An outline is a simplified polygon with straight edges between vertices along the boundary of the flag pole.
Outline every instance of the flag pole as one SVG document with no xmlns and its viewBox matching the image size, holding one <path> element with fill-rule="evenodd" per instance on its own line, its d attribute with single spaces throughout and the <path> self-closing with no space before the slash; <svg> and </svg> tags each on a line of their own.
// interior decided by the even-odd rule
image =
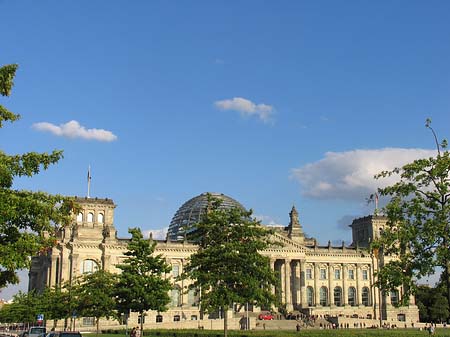
<svg viewBox="0 0 450 337">
<path fill-rule="evenodd" d="M 379 198 L 378 193 L 375 193 L 375 215 L 378 215 L 378 206 Z"/>
<path fill-rule="evenodd" d="M 90 190 L 91 174 L 91 169 L 89 164 L 88 168 L 87 179 L 87 198 L 90 198 Z"/>
</svg>

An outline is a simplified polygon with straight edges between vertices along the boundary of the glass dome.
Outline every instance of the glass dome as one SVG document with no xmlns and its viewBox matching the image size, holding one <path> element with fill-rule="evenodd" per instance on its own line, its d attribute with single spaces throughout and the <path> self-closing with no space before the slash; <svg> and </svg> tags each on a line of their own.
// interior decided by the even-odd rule
<svg viewBox="0 0 450 337">
<path fill-rule="evenodd" d="M 229 209 L 237 207 L 245 210 L 245 208 L 237 201 L 230 197 L 220 193 L 207 192 L 207 193 L 203 193 L 185 202 L 177 211 L 172 219 L 167 233 L 168 237 L 171 241 L 179 241 L 184 239 L 184 229 L 198 222 L 206 209 L 208 201 L 207 197 L 208 193 L 215 198 L 220 199 L 222 202 L 220 206 L 221 209 Z"/>
</svg>

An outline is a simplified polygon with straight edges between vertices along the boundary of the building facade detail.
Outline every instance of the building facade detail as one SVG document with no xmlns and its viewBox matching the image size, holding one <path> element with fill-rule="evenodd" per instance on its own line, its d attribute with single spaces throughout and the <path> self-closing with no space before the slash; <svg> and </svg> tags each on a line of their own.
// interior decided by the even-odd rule
<svg viewBox="0 0 450 337">
<path fill-rule="evenodd" d="M 261 253 L 269 257 L 271 267 L 280 277 L 279 288 L 272 289 L 281 301 L 287 312 L 298 312 L 308 315 L 355 316 L 380 320 L 418 322 L 418 310 L 412 297 L 408 307 L 397 307 L 399 292 L 384 294 L 374 285 L 377 271 L 387 257 L 376 256 L 369 251 L 369 243 L 378 236 L 386 222 L 386 218 L 379 216 L 370 216 L 354 220 L 351 224 L 353 243 L 349 246 L 318 245 L 316 240 L 305 236 L 296 208 L 292 206 L 289 225 L 285 227 L 274 227 L 274 238 L 283 244 L 266 250 Z M 57 244 L 48 254 L 34 257 L 30 271 L 29 289 L 43 290 L 44 288 L 71 282 L 80 275 L 102 269 L 115 273 L 120 272 L 115 266 L 123 261 L 129 239 L 118 238 L 114 223 L 115 203 L 110 199 L 84 198 L 74 198 L 80 206 L 80 212 L 75 215 L 72 225 L 61 228 L 57 235 Z M 192 215 L 186 207 L 177 213 L 170 236 L 165 240 L 156 240 L 156 254 L 161 254 L 172 267 L 172 271 L 165 276 L 173 280 L 173 287 L 170 293 L 171 302 L 169 311 L 164 313 L 149 312 L 146 318 L 146 322 L 202 319 L 203 315 L 199 310 L 199 291 L 187 291 L 188 281 L 177 278 L 182 272 L 191 254 L 196 251 L 196 246 L 183 240 L 177 240 L 184 220 L 180 214 Z M 188 201 L 197 207 L 202 195 Z M 223 196 L 232 205 L 240 205 L 233 199 Z M 251 310 L 258 311 L 262 308 L 252 307 Z M 200 215 L 201 210 L 194 210 Z"/>
</svg>

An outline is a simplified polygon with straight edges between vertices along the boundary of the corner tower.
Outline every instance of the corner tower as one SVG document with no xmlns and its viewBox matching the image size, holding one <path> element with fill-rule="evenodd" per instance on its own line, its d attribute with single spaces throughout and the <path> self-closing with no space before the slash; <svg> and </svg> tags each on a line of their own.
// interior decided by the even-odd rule
<svg viewBox="0 0 450 337">
<path fill-rule="evenodd" d="M 290 213 L 289 212 L 290 218 L 290 222 L 288 228 L 287 227 L 288 233 L 288 237 L 293 240 L 296 241 L 303 241 L 304 239 L 304 235 L 302 227 L 299 221 L 298 211 L 296 210 L 295 206 L 293 206 Z"/>
<path fill-rule="evenodd" d="M 374 239 L 379 238 L 380 234 L 386 225 L 387 221 L 387 217 L 383 216 L 372 215 L 360 218 L 354 220 L 350 226 L 352 229 L 352 246 L 356 246 L 363 247 L 367 248 Z"/>
</svg>

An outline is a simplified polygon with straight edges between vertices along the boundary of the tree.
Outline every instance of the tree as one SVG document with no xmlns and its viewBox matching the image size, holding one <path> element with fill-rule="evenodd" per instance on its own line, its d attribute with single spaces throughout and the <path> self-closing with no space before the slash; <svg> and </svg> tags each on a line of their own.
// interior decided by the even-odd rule
<svg viewBox="0 0 450 337">
<path fill-rule="evenodd" d="M 127 257 L 122 264 L 118 264 L 117 268 L 121 269 L 122 273 L 118 275 L 118 280 L 115 293 L 119 312 L 127 314 L 131 311 L 138 312 L 141 318 L 140 328 L 142 333 L 143 325 L 143 319 L 145 311 L 152 310 L 156 310 L 159 312 L 168 310 L 167 305 L 170 301 L 168 293 L 172 287 L 169 280 L 163 278 L 163 274 L 170 272 L 171 268 L 160 255 L 154 255 L 156 243 L 150 239 L 145 241 L 139 228 L 128 229 L 132 236 L 128 246 L 128 250 L 124 253 Z"/>
<path fill-rule="evenodd" d="M 12 303 L 5 306 L 0 310 L 0 316 L 3 322 L 8 322 L 12 323 L 17 322 L 33 323 L 36 321 L 37 315 L 42 312 L 42 304 L 40 300 L 40 296 L 33 291 L 26 293 L 20 292 L 14 295 Z"/>
<path fill-rule="evenodd" d="M 379 189 L 379 193 L 390 198 L 390 200 L 383 210 L 388 218 L 387 225 L 378 241 L 372 245 L 376 248 L 381 248 L 384 255 L 390 255 L 394 257 L 380 269 L 378 285 L 385 290 L 391 290 L 399 286 L 403 286 L 403 295 L 402 302 L 407 303 L 408 298 L 415 290 L 415 281 L 434 272 L 438 266 L 444 270 L 447 300 L 450 304 L 450 155 L 447 149 L 447 141 L 445 140 L 439 143 L 435 133 L 431 126 L 431 120 L 427 119 L 426 125 L 432 132 L 436 143 L 437 151 L 436 157 L 419 159 L 394 170 L 381 172 L 376 178 L 381 178 L 395 175 L 399 176 L 399 181 L 391 186 Z"/>
<path fill-rule="evenodd" d="M 116 278 L 113 274 L 103 270 L 99 270 L 93 273 L 86 274 L 77 279 L 77 284 L 72 287 L 72 294 L 76 299 L 77 305 L 77 311 L 81 316 L 88 317 L 95 317 L 98 336 L 99 331 L 99 320 L 102 316 L 108 319 L 112 317 L 117 317 L 115 309 L 116 309 L 116 305 L 114 287 L 115 289 Z"/>
<path fill-rule="evenodd" d="M 198 251 L 191 255 L 182 277 L 191 279 L 193 283 L 189 288 L 201 290 L 200 298 L 201 309 L 211 313 L 219 311 L 224 311 L 224 336 L 227 337 L 227 310 L 234 303 L 243 305 L 247 303 L 263 307 L 267 307 L 276 302 L 276 298 L 272 291 L 272 287 L 276 286 L 278 281 L 276 276 L 270 267 L 269 258 L 264 256 L 260 252 L 273 244 L 270 237 L 271 231 L 265 228 L 257 221 L 251 218 L 252 212 L 238 208 L 224 209 L 220 208 L 221 201 L 208 195 L 208 206 L 200 221 L 189 232 L 188 239 L 198 245 Z"/>
<path fill-rule="evenodd" d="M 426 285 L 421 285 L 417 287 L 416 296 L 416 301 L 419 308 L 419 314 L 421 322 L 440 322 L 445 321 L 449 315 L 449 309 L 448 302 L 445 296 L 445 289 L 444 289 L 438 285 L 434 287 L 430 287 Z"/>
<path fill-rule="evenodd" d="M 46 288 L 43 292 L 41 296 L 43 305 L 43 313 L 46 320 L 53 320 L 53 328 L 56 328 L 58 320 L 65 319 L 65 326 L 67 325 L 67 321 L 72 315 L 73 310 L 76 306 L 75 301 L 75 297 L 71 296 L 71 292 L 68 292 L 69 284 L 65 284 L 63 285 L 58 285 L 54 287 L 50 288 Z"/>
<path fill-rule="evenodd" d="M 51 195 L 47 193 L 18 190 L 13 189 L 14 178 L 22 176 L 30 177 L 49 167 L 49 165 L 57 163 L 62 157 L 62 151 L 54 151 L 50 154 L 32 152 L 20 155 L 8 155 L 0 149 L 0 289 L 11 283 L 13 284 L 19 281 L 16 270 L 29 267 L 30 257 L 38 254 L 54 244 L 55 224 L 67 224 L 70 220 L 70 214 L 74 205 L 69 199 L 59 195 Z M 13 81 L 18 65 L 12 64 L 0 67 L 0 96 L 10 96 L 13 85 Z M 0 129 L 5 122 L 13 122 L 21 117 L 8 110 L 0 104 Z"/>
</svg>

